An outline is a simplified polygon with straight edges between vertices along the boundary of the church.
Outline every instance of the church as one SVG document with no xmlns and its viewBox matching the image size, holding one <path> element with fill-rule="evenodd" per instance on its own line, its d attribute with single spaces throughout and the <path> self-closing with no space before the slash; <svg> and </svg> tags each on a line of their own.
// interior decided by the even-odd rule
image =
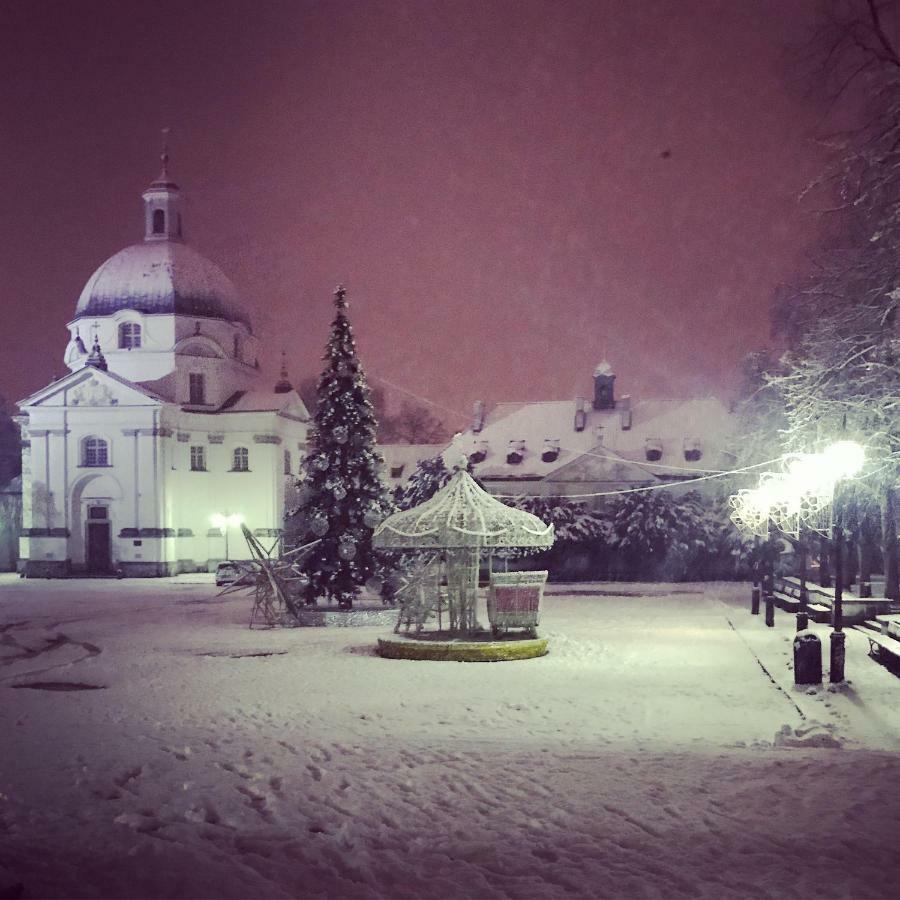
<svg viewBox="0 0 900 900">
<path fill-rule="evenodd" d="M 23 449 L 23 528 L 20 540 L 20 566 L 27 577 L 58 577 L 72 574 L 150 576 L 214 570 L 219 560 L 246 555 L 240 523 L 262 538 L 276 538 L 283 523 L 285 498 L 305 453 L 309 414 L 282 367 L 280 381 L 267 385 L 259 371 L 257 338 L 236 290 L 224 273 L 185 242 L 181 192 L 168 175 L 168 157 L 164 152 L 162 174 L 143 192 L 143 240 L 114 254 L 94 272 L 79 296 L 63 358 L 70 372 L 20 402 Z"/>
</svg>

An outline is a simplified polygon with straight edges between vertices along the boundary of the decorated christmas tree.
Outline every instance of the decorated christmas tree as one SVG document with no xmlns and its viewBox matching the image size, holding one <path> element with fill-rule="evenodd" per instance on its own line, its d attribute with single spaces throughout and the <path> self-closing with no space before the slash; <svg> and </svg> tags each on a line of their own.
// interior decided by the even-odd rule
<svg viewBox="0 0 900 900">
<path fill-rule="evenodd" d="M 350 608 L 362 585 L 380 575 L 380 563 L 372 547 L 372 530 L 390 512 L 386 494 L 378 476 L 379 459 L 375 449 L 376 421 L 347 313 L 346 291 L 338 286 L 334 296 L 336 312 L 324 358 L 325 366 L 317 385 L 317 407 L 309 439 L 309 452 L 304 461 L 298 491 L 298 507 L 287 521 L 289 539 L 293 544 L 320 540 L 305 559 L 304 570 L 308 578 L 307 601 L 314 604 L 321 598 L 336 602 L 343 608 Z"/>
</svg>

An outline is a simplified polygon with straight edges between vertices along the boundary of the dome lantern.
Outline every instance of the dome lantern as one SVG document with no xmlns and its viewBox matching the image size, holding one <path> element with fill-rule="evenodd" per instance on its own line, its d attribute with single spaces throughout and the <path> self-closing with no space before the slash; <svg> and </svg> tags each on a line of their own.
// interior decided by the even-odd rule
<svg viewBox="0 0 900 900">
<path fill-rule="evenodd" d="M 164 143 L 161 156 L 162 168 L 160 174 L 143 193 L 145 220 L 145 241 L 179 241 L 183 239 L 182 228 L 181 203 L 182 196 L 178 185 L 171 181 L 168 172 L 169 153 L 165 138 L 169 129 L 164 129 Z"/>
</svg>

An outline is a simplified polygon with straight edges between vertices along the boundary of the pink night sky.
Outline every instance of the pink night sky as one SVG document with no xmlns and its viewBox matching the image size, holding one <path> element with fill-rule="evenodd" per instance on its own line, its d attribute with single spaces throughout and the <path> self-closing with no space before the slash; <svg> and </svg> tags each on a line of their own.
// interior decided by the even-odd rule
<svg viewBox="0 0 900 900">
<path fill-rule="evenodd" d="M 467 414 L 473 400 L 559 399 L 588 391 L 593 365 L 606 356 L 618 374 L 618 388 L 639 396 L 730 395 L 744 354 L 768 343 L 768 306 L 776 284 L 802 271 L 816 234 L 817 219 L 797 198 L 824 162 L 814 138 L 822 115 L 790 59 L 815 23 L 814 3 L 765 0 L 430 2 L 42 2 L 4 3 L 0 16 L 0 166 L 5 182 L 0 214 L 0 330 L 4 343 L 0 392 L 15 401 L 62 372 L 67 323 L 86 279 L 103 260 L 142 235 L 140 192 L 159 171 L 160 127 L 171 126 L 171 174 L 186 192 L 186 237 L 235 281 L 267 350 L 266 369 L 274 376 L 283 346 L 295 381 L 317 371 L 332 311 L 331 291 L 339 280 L 347 285 L 361 357 L 374 385 L 380 377 L 440 404 L 438 416 L 457 426 L 449 409 Z"/>
</svg>

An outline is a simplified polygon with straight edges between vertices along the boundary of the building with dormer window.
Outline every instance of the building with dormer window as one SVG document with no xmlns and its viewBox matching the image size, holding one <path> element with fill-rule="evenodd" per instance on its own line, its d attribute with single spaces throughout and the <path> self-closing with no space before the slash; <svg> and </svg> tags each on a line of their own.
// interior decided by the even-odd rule
<svg viewBox="0 0 900 900">
<path fill-rule="evenodd" d="M 78 298 L 64 358 L 70 373 L 19 402 L 23 435 L 23 532 L 20 542 L 20 564 L 26 575 L 41 577 L 82 573 L 153 576 L 212 569 L 225 555 L 226 535 L 211 523 L 212 517 L 241 517 L 256 535 L 275 537 L 283 525 L 285 496 L 306 449 L 308 412 L 283 370 L 275 386 L 265 384 L 257 363 L 258 342 L 236 290 L 224 273 L 185 242 L 181 190 L 168 176 L 168 157 L 164 152 L 162 174 L 144 191 L 144 240 L 117 252 L 94 272 Z M 296 470 L 287 472 L 288 459 L 296 461 Z"/>
<path fill-rule="evenodd" d="M 602 505 L 602 494 L 630 488 L 667 484 L 675 488 L 686 482 L 693 488 L 706 486 L 694 479 L 733 468 L 734 458 L 729 448 L 734 428 L 733 415 L 718 398 L 641 400 L 615 396 L 615 373 L 606 361 L 597 366 L 593 375 L 593 396 L 569 400 L 523 403 L 499 403 L 489 409 L 483 401 L 476 401 L 471 425 L 444 454 L 446 464 L 454 464 L 461 448 L 467 455 L 476 475 L 491 493 L 509 495 L 576 496 L 591 505 Z"/>
</svg>

